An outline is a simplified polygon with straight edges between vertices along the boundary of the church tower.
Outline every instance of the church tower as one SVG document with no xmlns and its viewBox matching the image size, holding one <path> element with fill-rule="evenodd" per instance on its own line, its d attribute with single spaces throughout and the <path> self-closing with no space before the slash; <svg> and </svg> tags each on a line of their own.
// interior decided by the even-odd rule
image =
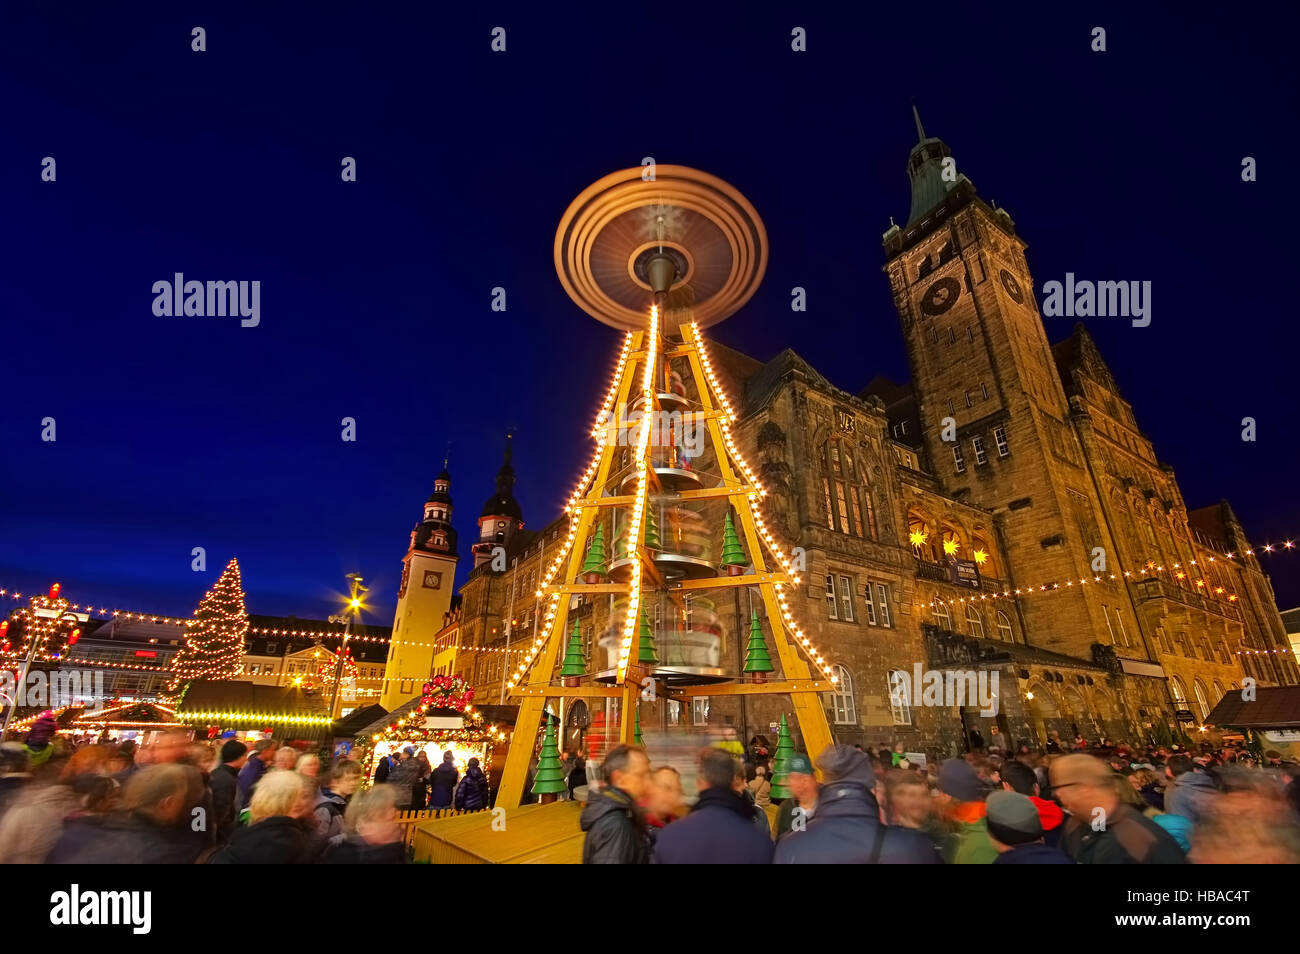
<svg viewBox="0 0 1300 954">
<path fill-rule="evenodd" d="M 524 526 L 521 508 L 513 494 L 515 475 L 511 462 L 511 435 L 507 435 L 507 439 L 503 463 L 497 475 L 495 492 L 485 503 L 478 519 L 480 531 L 479 539 L 472 548 L 475 568 L 492 561 L 497 546 L 508 552 L 511 537 Z"/>
<path fill-rule="evenodd" d="M 1088 659 L 1095 643 L 1109 643 L 1116 609 L 1136 628 L 1125 585 L 1095 571 L 1098 547 L 1112 563 L 1118 554 L 1100 518 L 1091 473 L 1070 419 L 1071 411 L 1036 303 L 1023 242 L 1008 212 L 982 200 L 944 142 L 925 134 L 916 116 L 918 140 L 906 165 L 911 187 L 911 209 L 905 226 L 893 225 L 883 236 L 892 295 L 901 319 L 924 442 L 931 469 L 948 494 L 996 512 L 1013 586 L 1034 586 L 1056 582 L 1070 591 L 1021 600 L 1030 641 L 1038 646 Z M 924 533 L 929 547 L 944 544 L 942 527 L 908 526 L 914 546 Z M 1151 659 L 1146 647 L 1134 647 L 1134 654 Z M 970 561 L 973 553 L 949 554 Z"/>
<path fill-rule="evenodd" d="M 380 704 L 390 711 L 418 696 L 430 674 L 434 654 L 433 637 L 442 627 L 452 599 L 455 570 L 458 559 L 455 531 L 451 524 L 450 475 L 444 460 L 444 468 L 435 479 L 434 490 L 424 505 L 423 520 L 412 530 L 409 548 L 403 560 L 403 570 Z"/>
</svg>

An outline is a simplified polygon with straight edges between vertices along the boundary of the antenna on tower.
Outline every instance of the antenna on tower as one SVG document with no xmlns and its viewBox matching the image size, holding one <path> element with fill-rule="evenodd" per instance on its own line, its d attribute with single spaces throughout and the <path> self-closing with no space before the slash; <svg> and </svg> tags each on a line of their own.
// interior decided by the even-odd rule
<svg viewBox="0 0 1300 954">
<path fill-rule="evenodd" d="M 923 128 L 916 105 L 913 102 L 912 109 L 918 136 L 918 141 L 924 141 L 926 137 Z"/>
</svg>

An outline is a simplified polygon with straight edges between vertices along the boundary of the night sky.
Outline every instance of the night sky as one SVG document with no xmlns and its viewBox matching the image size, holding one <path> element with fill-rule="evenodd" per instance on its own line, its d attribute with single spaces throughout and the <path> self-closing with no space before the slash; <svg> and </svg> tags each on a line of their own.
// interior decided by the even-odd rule
<svg viewBox="0 0 1300 954">
<path fill-rule="evenodd" d="M 251 612 L 320 616 L 336 610 L 345 572 L 360 571 L 371 586 L 369 622 L 390 623 L 403 553 L 449 444 L 464 579 L 478 511 L 492 490 L 507 427 L 516 427 L 517 496 L 531 528 L 553 520 L 589 453 L 586 431 L 611 371 L 619 335 L 581 312 L 562 292 L 551 261 L 555 224 L 573 197 L 596 178 L 647 157 L 710 171 L 741 189 L 766 221 L 772 253 L 763 288 L 714 338 L 765 360 L 791 346 L 840 387 L 856 392 L 878 373 L 905 380 L 907 363 L 883 271 L 882 232 L 907 216 L 912 101 L 984 197 L 1008 208 L 1025 240 L 1036 284 L 1065 277 L 1153 282 L 1151 326 L 1097 317 L 1087 323 L 1159 455 L 1175 467 L 1189 508 L 1229 498 L 1256 542 L 1300 535 L 1296 473 L 1292 162 L 1296 144 L 1292 27 L 1273 16 L 1210 17 L 1087 4 L 1087 12 L 932 4 L 815 13 L 749 4 L 457 5 L 201 4 L 181 15 L 170 4 L 86 5 L 10 0 L 0 8 L 0 336 L 4 397 L 0 407 L 0 588 L 39 589 L 58 579 L 71 601 L 187 616 L 230 556 L 240 559 Z M 244 329 L 237 318 L 155 317 L 151 286 L 178 271 L 189 279 L 261 281 L 261 325 Z M 1282 608 L 1300 603 L 1300 553 L 1269 561 Z M 1070 334 L 1073 318 L 1046 319 L 1053 342 Z M 808 53 L 790 52 L 791 27 L 808 29 Z M 789 311 L 793 285 L 807 288 L 809 312 Z M 1242 157 L 1257 158 L 1259 182 L 1241 182 Z M 1107 53 L 1090 51 L 1092 27 L 1107 28 Z M 191 27 L 207 28 L 207 52 L 191 52 Z M 356 157 L 358 182 L 340 181 L 342 157 Z M 492 287 L 507 289 L 507 313 L 490 311 Z M 507 53 L 489 49 L 494 26 L 507 28 Z M 1244 416 L 1258 420 L 1257 443 L 1240 440 Z M 207 573 L 190 570 L 194 546 L 207 548 Z M 57 182 L 40 181 L 44 156 L 57 159 Z M 357 442 L 340 440 L 344 416 L 357 419 Z M 44 417 L 56 418 L 57 442 L 41 442 Z"/>
</svg>

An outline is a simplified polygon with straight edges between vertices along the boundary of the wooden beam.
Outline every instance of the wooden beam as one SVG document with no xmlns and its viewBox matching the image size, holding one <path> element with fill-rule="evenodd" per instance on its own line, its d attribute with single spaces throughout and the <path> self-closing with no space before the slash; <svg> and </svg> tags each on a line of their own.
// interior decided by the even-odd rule
<svg viewBox="0 0 1300 954">
<path fill-rule="evenodd" d="M 667 689 L 664 694 L 670 697 L 680 697 L 738 695 L 752 695 L 786 693 L 792 694 L 803 693 L 820 693 L 833 691 L 834 687 L 827 681 L 818 681 L 786 680 L 784 681 L 771 681 L 762 684 L 748 683 L 735 683 L 691 686 Z"/>
</svg>

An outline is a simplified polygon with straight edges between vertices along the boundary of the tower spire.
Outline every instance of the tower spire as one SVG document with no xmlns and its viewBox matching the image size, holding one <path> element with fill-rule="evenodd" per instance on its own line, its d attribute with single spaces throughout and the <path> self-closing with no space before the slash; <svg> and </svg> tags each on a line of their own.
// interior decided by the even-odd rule
<svg viewBox="0 0 1300 954">
<path fill-rule="evenodd" d="M 914 102 L 911 109 L 913 113 L 918 136 L 918 142 L 923 142 L 926 138 L 922 124 L 919 116 L 919 112 Z"/>
</svg>

